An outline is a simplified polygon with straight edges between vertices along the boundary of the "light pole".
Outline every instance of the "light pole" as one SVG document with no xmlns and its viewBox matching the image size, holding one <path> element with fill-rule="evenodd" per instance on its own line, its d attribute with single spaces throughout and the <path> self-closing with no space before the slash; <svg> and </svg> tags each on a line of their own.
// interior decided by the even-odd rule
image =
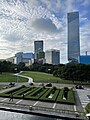
<svg viewBox="0 0 90 120">
<path fill-rule="evenodd" d="M 49 75 L 51 70 L 52 69 L 48 69 Z"/>
<path fill-rule="evenodd" d="M 15 68 L 16 77 L 16 81 L 18 84 L 18 77 L 17 68 Z"/>
</svg>

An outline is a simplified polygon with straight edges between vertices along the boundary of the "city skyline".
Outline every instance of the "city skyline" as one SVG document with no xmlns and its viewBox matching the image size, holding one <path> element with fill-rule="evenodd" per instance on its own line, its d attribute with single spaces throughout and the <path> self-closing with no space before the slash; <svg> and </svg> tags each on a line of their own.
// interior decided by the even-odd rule
<svg viewBox="0 0 90 120">
<path fill-rule="evenodd" d="M 89 42 L 90 40 L 90 31 L 89 33 L 90 25 L 90 17 L 89 13 L 90 9 L 90 1 L 88 0 L 75 0 L 77 1 L 71 0 L 52 0 L 54 1 L 48 0 L 44 0 L 46 1 L 40 0 L 29 0 L 31 1 L 25 0 L 1 0 L 0 3 L 0 59 L 12 57 L 15 53 L 20 52 L 33 52 L 34 50 L 34 41 L 39 40 L 43 40 L 44 42 L 44 51 L 48 50 L 49 49 L 56 49 L 60 50 L 61 55 L 60 59 L 61 63 L 66 63 L 67 61 L 67 13 L 72 12 L 79 11 L 80 17 L 80 45 L 81 54 L 85 54 L 87 50 L 88 55 L 89 53 L 90 55 L 90 50 L 89 52 L 90 46 Z"/>
</svg>

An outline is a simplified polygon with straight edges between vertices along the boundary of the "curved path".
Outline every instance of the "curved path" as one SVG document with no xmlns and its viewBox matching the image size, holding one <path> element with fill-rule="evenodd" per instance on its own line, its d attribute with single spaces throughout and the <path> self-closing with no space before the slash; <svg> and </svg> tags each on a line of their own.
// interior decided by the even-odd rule
<svg viewBox="0 0 90 120">
<path fill-rule="evenodd" d="M 32 83 L 33 82 L 33 78 L 21 75 L 19 74 L 23 72 L 24 71 L 22 71 L 19 73 L 14 74 L 14 75 L 26 78 L 28 79 L 28 83 Z"/>
</svg>

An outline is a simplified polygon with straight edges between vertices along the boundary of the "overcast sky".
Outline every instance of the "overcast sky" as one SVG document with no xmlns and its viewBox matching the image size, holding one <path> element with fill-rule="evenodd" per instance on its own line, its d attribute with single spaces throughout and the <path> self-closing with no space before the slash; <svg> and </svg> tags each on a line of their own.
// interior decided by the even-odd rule
<svg viewBox="0 0 90 120">
<path fill-rule="evenodd" d="M 0 0 L 0 59 L 7 58 L 12 56 L 16 53 L 21 51 L 22 52 L 33 52 L 34 50 L 34 41 L 37 40 L 43 40 L 44 42 L 44 51 L 50 49 L 56 49 L 60 50 L 61 56 L 60 54 L 61 60 L 60 58 L 61 63 L 66 63 L 67 61 L 67 14 L 68 12 L 72 12 L 79 11 L 80 23 L 80 44 L 81 54 L 85 55 L 85 51 L 88 51 L 88 54 L 90 54 L 90 0 Z"/>
</svg>

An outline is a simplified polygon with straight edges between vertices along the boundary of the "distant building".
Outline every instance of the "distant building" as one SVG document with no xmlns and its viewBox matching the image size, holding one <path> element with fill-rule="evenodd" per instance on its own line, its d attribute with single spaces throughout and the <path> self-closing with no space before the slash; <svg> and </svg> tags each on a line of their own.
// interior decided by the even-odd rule
<svg viewBox="0 0 90 120">
<path fill-rule="evenodd" d="M 23 62 L 23 52 L 19 52 L 15 54 L 15 62 L 13 63 L 18 64 L 20 64 L 18 63 Z"/>
<path fill-rule="evenodd" d="M 35 57 L 34 57 L 37 61 L 38 57 L 38 53 L 40 52 L 43 52 L 43 41 L 42 40 L 40 41 L 34 41 L 34 53 Z"/>
<path fill-rule="evenodd" d="M 22 58 L 22 60 L 25 64 L 27 66 L 31 65 L 32 58 L 33 60 L 34 58 L 34 54 L 32 53 L 23 53 Z"/>
<path fill-rule="evenodd" d="M 15 56 L 13 57 L 7 58 L 6 61 L 8 61 L 14 64 L 15 62 Z"/>
<path fill-rule="evenodd" d="M 45 55 L 46 63 L 55 65 L 60 64 L 60 51 L 59 50 L 51 49 L 49 51 L 48 49 L 45 53 Z"/>
<path fill-rule="evenodd" d="M 79 28 L 79 12 L 70 12 L 72 13 L 68 13 L 67 20 L 68 18 L 68 60 L 71 61 L 77 61 L 78 60 L 78 56 L 80 56 L 80 43 Z"/>
<path fill-rule="evenodd" d="M 90 64 L 90 55 L 82 55 L 78 57 L 78 62 L 82 64 Z"/>
<path fill-rule="evenodd" d="M 26 66 L 28 66 L 34 63 L 33 60 L 34 62 L 34 54 L 32 53 L 27 53 L 20 52 L 16 53 L 14 57 L 11 57 L 5 60 L 12 62 L 14 64 L 19 64 L 20 62 L 24 62 Z"/>
</svg>

